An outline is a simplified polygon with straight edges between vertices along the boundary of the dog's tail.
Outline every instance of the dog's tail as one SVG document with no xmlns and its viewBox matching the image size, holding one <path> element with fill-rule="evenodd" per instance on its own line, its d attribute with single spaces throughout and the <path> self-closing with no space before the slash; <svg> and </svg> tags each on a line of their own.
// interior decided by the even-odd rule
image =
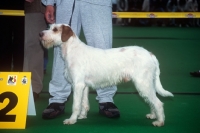
<svg viewBox="0 0 200 133">
<path fill-rule="evenodd" d="M 169 96 L 173 97 L 174 95 L 170 92 L 165 90 L 162 86 L 160 80 L 160 76 L 159 78 L 160 74 L 159 63 L 156 57 L 152 54 L 151 57 L 152 55 L 153 60 L 156 65 L 155 78 L 155 88 L 157 93 L 162 96 L 165 97 Z"/>
</svg>

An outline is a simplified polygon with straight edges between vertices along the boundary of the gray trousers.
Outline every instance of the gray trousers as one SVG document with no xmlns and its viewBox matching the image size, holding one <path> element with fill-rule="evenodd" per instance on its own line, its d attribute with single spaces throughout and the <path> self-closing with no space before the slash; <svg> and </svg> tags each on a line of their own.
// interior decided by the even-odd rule
<svg viewBox="0 0 200 133">
<path fill-rule="evenodd" d="M 112 47 L 112 14 L 111 0 L 104 0 L 103 4 L 105 4 L 106 5 L 100 5 L 84 1 L 78 0 L 76 0 L 75 6 L 72 18 L 72 22 L 71 26 L 74 32 L 78 35 L 80 35 L 81 28 L 82 28 L 88 45 L 104 49 L 107 49 Z M 66 101 L 71 92 L 71 84 L 67 82 L 67 81 L 64 76 L 64 69 L 65 65 L 63 60 L 61 56 L 61 51 L 60 47 L 55 47 L 54 50 L 53 68 L 52 73 L 52 78 L 49 85 L 49 91 L 50 93 L 53 97 L 49 99 L 49 103 L 58 102 L 58 103 L 62 103 Z M 62 0 L 61 3 L 58 3 L 56 9 L 56 23 L 63 23 L 68 24 L 70 19 L 72 10 L 73 0 Z M 98 103 L 107 102 L 113 102 L 113 97 L 117 89 L 116 85 L 105 89 L 98 89 L 97 92 L 98 96 L 95 98 L 100 102 Z"/>
<path fill-rule="evenodd" d="M 39 37 L 39 33 L 43 30 L 47 28 L 47 25 L 44 18 L 44 14 L 40 13 L 29 13 L 25 14 L 25 36 L 24 55 L 24 62 L 23 71 L 32 73 L 31 79 L 33 92 L 40 93 L 42 90 L 43 86 L 44 68 L 44 50 L 41 44 L 40 43 Z"/>
</svg>

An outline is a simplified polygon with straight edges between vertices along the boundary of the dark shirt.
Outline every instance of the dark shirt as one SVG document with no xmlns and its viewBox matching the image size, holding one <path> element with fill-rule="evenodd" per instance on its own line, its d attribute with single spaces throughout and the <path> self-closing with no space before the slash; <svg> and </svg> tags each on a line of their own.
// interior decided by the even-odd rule
<svg viewBox="0 0 200 133">
<path fill-rule="evenodd" d="M 0 0 L 0 7 L 1 11 L 2 9 L 7 10 L 24 10 L 24 0 Z"/>
<path fill-rule="evenodd" d="M 180 0 L 179 3 L 180 6 L 184 6 L 186 4 L 186 0 Z"/>
</svg>

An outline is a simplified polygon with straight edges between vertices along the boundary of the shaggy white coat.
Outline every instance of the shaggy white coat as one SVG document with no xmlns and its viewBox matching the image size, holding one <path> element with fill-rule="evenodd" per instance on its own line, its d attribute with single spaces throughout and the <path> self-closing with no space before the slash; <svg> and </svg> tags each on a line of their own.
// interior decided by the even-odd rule
<svg viewBox="0 0 200 133">
<path fill-rule="evenodd" d="M 125 82 L 132 81 L 140 95 L 150 106 L 151 112 L 145 116 L 151 119 L 158 119 L 152 123 L 155 126 L 163 126 L 165 118 L 164 114 L 163 103 L 156 97 L 156 92 L 162 96 L 173 96 L 173 94 L 163 89 L 159 78 L 160 72 L 159 65 L 158 61 L 154 55 L 142 47 L 134 46 L 115 48 L 105 50 L 97 48 L 92 47 L 85 44 L 77 37 L 69 26 L 65 24 L 52 24 L 49 30 L 42 31 L 40 34 L 41 40 L 44 47 L 49 48 L 55 46 L 61 46 L 62 52 L 62 56 L 64 59 L 66 65 L 65 72 L 65 77 L 72 85 L 74 93 L 73 96 L 73 113 L 69 119 L 64 120 L 64 124 L 72 124 L 76 123 L 77 119 L 82 119 L 87 117 L 87 113 L 89 109 L 88 92 L 88 88 L 90 87 L 94 89 L 106 87 L 116 85 L 121 82 Z"/>
</svg>

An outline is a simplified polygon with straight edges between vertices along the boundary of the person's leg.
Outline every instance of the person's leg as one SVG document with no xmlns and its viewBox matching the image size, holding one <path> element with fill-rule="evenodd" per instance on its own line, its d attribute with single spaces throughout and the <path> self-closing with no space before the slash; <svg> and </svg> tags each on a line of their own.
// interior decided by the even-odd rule
<svg viewBox="0 0 200 133">
<path fill-rule="evenodd" d="M 86 37 L 87 45 L 99 48 L 106 49 L 112 48 L 112 8 L 113 7 L 109 6 L 109 2 L 108 0 L 108 5 L 106 6 L 99 5 L 87 3 L 88 2 L 81 2 L 80 8 L 81 20 L 85 37 Z M 111 87 L 109 87 L 102 89 L 97 89 L 97 94 L 99 95 L 95 98 L 99 101 L 99 103 L 104 103 L 107 105 L 102 105 L 100 104 L 100 110 L 104 108 L 106 107 L 104 106 L 112 106 L 110 109 L 110 112 L 105 116 L 112 117 L 119 116 L 119 111 L 111 111 L 113 110 L 111 108 L 114 110 L 118 109 L 117 108 L 114 104 L 113 106 L 113 95 L 114 96 L 117 89 L 116 85 Z"/>
<path fill-rule="evenodd" d="M 24 55 L 25 53 L 24 60 L 24 64 L 23 71 L 29 71 L 32 73 L 32 77 L 31 77 L 33 92 L 37 94 L 38 94 L 42 91 L 43 87 L 44 65 L 44 51 L 39 39 L 39 33 L 47 28 L 47 25 L 44 19 L 44 15 L 41 13 L 27 13 L 25 16 L 25 42 Z"/>
<path fill-rule="evenodd" d="M 54 47 L 53 68 L 52 66 L 52 78 L 49 84 L 49 91 L 52 97 L 52 98 L 49 99 L 49 103 L 63 103 L 68 100 L 67 99 L 71 92 L 71 84 L 69 83 L 68 82 L 64 76 L 64 72 L 65 64 L 63 59 L 61 55 L 61 48 L 59 47 Z M 72 8 L 73 1 L 69 0 L 65 0 L 58 4 L 56 8 L 56 23 L 68 24 L 71 16 Z"/>
<path fill-rule="evenodd" d="M 53 68 L 52 66 L 52 78 L 49 84 L 49 92 L 52 97 L 49 100 L 49 105 L 43 112 L 42 116 L 44 119 L 48 119 L 55 118 L 59 115 L 63 113 L 65 108 L 65 103 L 71 92 L 71 85 L 66 79 L 64 75 L 65 65 L 63 58 L 61 56 L 61 48 L 59 47 L 54 47 Z M 73 1 L 71 0 L 65 0 L 57 4 L 56 11 L 56 23 L 63 24 L 68 24 L 71 16 Z"/>
</svg>

